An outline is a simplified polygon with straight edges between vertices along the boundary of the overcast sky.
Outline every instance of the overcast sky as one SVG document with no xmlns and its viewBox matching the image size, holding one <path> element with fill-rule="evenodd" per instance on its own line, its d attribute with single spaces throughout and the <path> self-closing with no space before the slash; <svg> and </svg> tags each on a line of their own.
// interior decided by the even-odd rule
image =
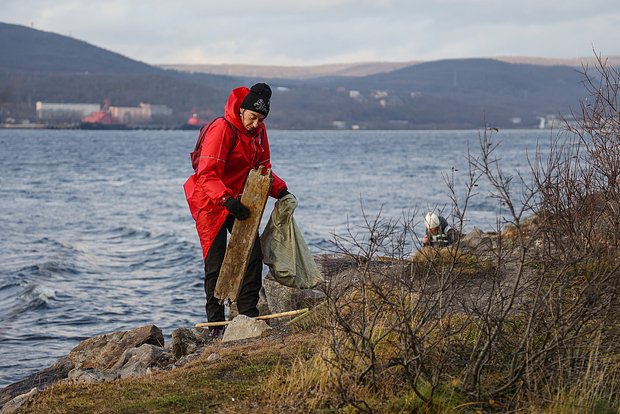
<svg viewBox="0 0 620 414">
<path fill-rule="evenodd" d="M 620 56 L 620 0 L 310 0 L 201 0 L 113 0 L 99 1 L 55 0 L 1 0 L 0 21 L 23 25 L 72 37 L 150 64 L 215 64 L 236 63 L 258 65 L 307 65 L 375 61 L 407 61 L 473 57 L 518 56 L 572 58 L 593 56 L 593 50 L 606 56 Z"/>
</svg>

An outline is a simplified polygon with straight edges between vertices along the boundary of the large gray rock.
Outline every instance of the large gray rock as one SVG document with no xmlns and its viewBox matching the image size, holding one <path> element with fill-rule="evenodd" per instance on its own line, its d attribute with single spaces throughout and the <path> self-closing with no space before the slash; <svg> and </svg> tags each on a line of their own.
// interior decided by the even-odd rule
<svg viewBox="0 0 620 414">
<path fill-rule="evenodd" d="M 284 286 L 268 275 L 265 279 L 263 283 L 266 299 L 271 313 L 277 313 L 306 308 L 312 308 L 325 299 L 325 294 L 320 289 L 301 289 Z"/>
<path fill-rule="evenodd" d="M 130 348 L 125 351 L 115 364 L 111 369 L 89 368 L 84 369 L 80 368 L 76 368 L 69 372 L 68 378 L 75 381 L 86 382 L 92 382 L 111 381 L 120 378 L 126 378 L 146 375 L 149 368 L 157 366 L 162 358 L 164 351 L 161 347 L 149 344 L 144 344 L 136 348 Z"/>
<path fill-rule="evenodd" d="M 172 358 L 163 348 L 164 340 L 161 330 L 153 325 L 146 325 L 132 330 L 115 332 L 110 334 L 101 335 L 85 340 L 72 349 L 68 355 L 59 359 L 54 365 L 28 377 L 23 380 L 0 389 L 0 409 L 4 409 L 5 405 L 11 401 L 15 400 L 10 406 L 20 403 L 23 404 L 23 399 L 16 399 L 17 396 L 28 395 L 35 388 L 40 391 L 57 382 L 66 379 L 84 382 L 97 382 L 147 374 L 151 367 L 158 366 Z"/>
<path fill-rule="evenodd" d="M 100 335 L 86 340 L 82 342 L 70 351 L 68 358 L 75 368 L 82 369 L 98 369 L 103 370 L 112 368 L 121 358 L 126 350 L 139 347 L 144 344 L 149 344 L 164 348 L 164 340 L 162 331 L 154 325 L 147 325 L 127 331 L 120 331 L 109 334 Z"/>
<path fill-rule="evenodd" d="M 256 319 L 242 315 L 238 315 L 227 325 L 221 342 L 227 342 L 258 337 L 262 335 L 266 330 L 272 329 L 265 321 Z"/>
<path fill-rule="evenodd" d="M 326 280 L 328 280 L 332 277 L 348 269 L 356 267 L 365 262 L 365 259 L 359 256 L 335 253 L 333 254 L 322 254 L 314 256 L 315 262 Z"/>
<path fill-rule="evenodd" d="M 147 325 L 127 331 L 120 331 L 87 339 L 71 350 L 68 357 L 75 367 L 68 373 L 68 378 L 75 381 L 90 382 L 110 381 L 119 378 L 123 378 L 131 376 L 144 375 L 149 367 L 156 366 L 163 352 L 164 340 L 161 329 L 153 325 Z"/>
<path fill-rule="evenodd" d="M 25 403 L 31 399 L 39 392 L 36 387 L 31 389 L 28 393 L 22 394 L 17 396 L 5 404 L 0 411 L 0 414 L 13 414 L 18 413 L 21 406 Z"/>
<path fill-rule="evenodd" d="M 113 368 L 113 370 L 118 370 L 119 376 L 121 378 L 133 377 L 146 375 L 148 368 L 156 366 L 163 353 L 163 348 L 149 344 L 144 344 L 139 347 L 129 349 L 124 353 L 122 357 Z"/>
<path fill-rule="evenodd" d="M 476 252 L 481 252 L 488 253 L 497 247 L 497 240 L 498 236 L 497 233 L 484 233 L 480 228 L 475 228 L 462 238 L 461 237 L 460 244 L 461 248 L 463 251 L 475 253 Z"/>
</svg>

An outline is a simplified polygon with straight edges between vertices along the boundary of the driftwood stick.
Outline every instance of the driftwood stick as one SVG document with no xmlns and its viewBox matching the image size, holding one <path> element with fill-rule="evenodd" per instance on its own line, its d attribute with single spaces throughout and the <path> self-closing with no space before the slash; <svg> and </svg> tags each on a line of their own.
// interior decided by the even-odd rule
<svg viewBox="0 0 620 414">
<path fill-rule="evenodd" d="M 308 312 L 309 308 L 305 308 L 297 310 L 289 311 L 274 314 L 266 315 L 259 316 L 255 318 L 260 320 L 271 319 L 290 316 L 297 316 Z M 220 321 L 218 322 L 214 322 L 198 323 L 194 326 L 198 328 L 203 327 L 209 327 L 224 326 L 228 325 L 231 321 Z"/>
</svg>

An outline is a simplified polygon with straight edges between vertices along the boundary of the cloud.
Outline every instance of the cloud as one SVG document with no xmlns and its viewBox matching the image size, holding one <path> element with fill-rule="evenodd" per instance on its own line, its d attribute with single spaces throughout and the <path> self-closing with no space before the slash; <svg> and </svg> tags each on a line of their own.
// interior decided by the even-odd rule
<svg viewBox="0 0 620 414">
<path fill-rule="evenodd" d="M 158 0 L 143 2 L 135 0 L 112 0 L 104 2 L 88 2 L 73 0 L 34 0 L 30 1 L 4 0 L 2 21 L 25 25 L 70 36 L 148 63 L 216 63 L 277 64 L 297 65 L 377 60 L 388 61 L 402 61 L 509 55 L 559 57 L 592 56 L 592 47 L 607 55 L 620 55 L 620 47 L 615 40 L 620 37 L 620 11 L 615 0 L 593 0 L 586 2 L 551 0 L 523 0 L 519 2 L 499 2 L 495 0 L 441 0 L 433 2 L 414 0 L 265 0 L 261 2 L 242 0 L 231 2 L 188 0 L 173 2 Z"/>
</svg>

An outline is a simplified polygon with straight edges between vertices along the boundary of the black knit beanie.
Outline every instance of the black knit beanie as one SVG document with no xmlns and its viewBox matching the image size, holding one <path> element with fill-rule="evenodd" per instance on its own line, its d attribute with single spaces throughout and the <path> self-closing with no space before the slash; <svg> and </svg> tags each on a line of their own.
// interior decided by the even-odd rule
<svg viewBox="0 0 620 414">
<path fill-rule="evenodd" d="M 251 87 L 250 91 L 241 103 L 240 108 L 248 109 L 256 112 L 266 116 L 268 115 L 270 107 L 270 100 L 272 93 L 271 89 L 268 84 L 262 83 L 257 83 Z"/>
</svg>

